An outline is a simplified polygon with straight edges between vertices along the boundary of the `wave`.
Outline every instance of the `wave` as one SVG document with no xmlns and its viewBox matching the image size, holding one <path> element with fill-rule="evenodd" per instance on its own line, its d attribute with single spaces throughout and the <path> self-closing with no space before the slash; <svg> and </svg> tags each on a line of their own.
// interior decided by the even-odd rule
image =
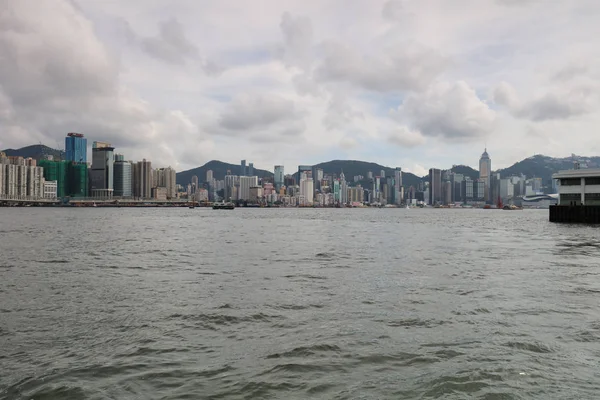
<svg viewBox="0 0 600 400">
<path fill-rule="evenodd" d="M 321 345 L 304 346 L 298 347 L 286 352 L 280 353 L 276 353 L 266 356 L 267 359 L 282 358 L 303 357 L 307 357 L 312 356 L 318 353 L 329 353 L 331 352 L 338 353 L 342 350 L 338 346 L 334 345 L 320 344 Z"/>
</svg>

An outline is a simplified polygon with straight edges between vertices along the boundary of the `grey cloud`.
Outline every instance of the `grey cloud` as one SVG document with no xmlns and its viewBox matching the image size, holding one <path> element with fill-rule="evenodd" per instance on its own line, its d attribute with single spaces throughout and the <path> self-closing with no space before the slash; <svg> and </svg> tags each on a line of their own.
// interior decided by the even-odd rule
<svg viewBox="0 0 600 400">
<path fill-rule="evenodd" d="M 197 47 L 186 38 L 183 25 L 176 19 L 173 18 L 166 21 L 161 22 L 159 26 L 159 36 L 142 39 L 142 47 L 149 55 L 167 62 L 175 64 L 184 64 L 187 58 L 193 58 L 198 56 L 199 52 Z"/>
<path fill-rule="evenodd" d="M 285 12 L 282 16 L 280 26 L 283 35 L 284 41 L 283 57 L 286 64 L 290 66 L 298 66 L 304 69 L 308 68 L 312 60 L 313 32 L 311 20 L 307 17 L 294 17 L 289 13 Z"/>
<path fill-rule="evenodd" d="M 425 143 L 425 139 L 420 132 L 408 129 L 408 128 L 404 126 L 389 132 L 385 135 L 388 143 L 401 147 L 408 148 L 416 147 Z"/>
<path fill-rule="evenodd" d="M 593 109 L 593 105 L 597 97 L 596 93 L 598 85 L 594 86 L 589 82 L 583 85 L 576 85 L 572 87 L 554 87 L 549 89 L 547 93 L 526 101 L 519 99 L 516 90 L 507 83 L 503 82 L 494 89 L 494 102 L 499 105 L 505 106 L 508 111 L 516 117 L 521 118 L 528 119 L 535 122 L 566 119 L 588 113 Z M 571 80 L 567 79 L 560 79 L 562 83 Z M 574 74 L 578 75 L 581 70 L 575 70 Z M 558 73 L 566 71 L 563 69 Z"/>
<path fill-rule="evenodd" d="M 322 45 L 322 52 L 326 56 L 315 72 L 316 78 L 321 81 L 338 82 L 345 82 L 369 90 L 381 92 L 388 92 L 423 89 L 438 75 L 444 70 L 449 63 L 448 59 L 437 52 L 413 42 L 404 42 L 385 49 L 378 55 L 374 57 L 367 57 L 342 44 L 334 42 L 328 42 Z"/>
<path fill-rule="evenodd" d="M 495 112 L 489 108 L 465 82 L 461 81 L 451 84 L 436 84 L 423 93 L 410 95 L 393 115 L 403 121 L 408 121 L 425 136 L 442 137 L 453 139 L 463 139 L 483 136 L 493 130 L 495 118 Z"/>
<path fill-rule="evenodd" d="M 533 121 L 540 121 L 558 119 L 567 119 L 571 117 L 587 113 L 589 110 L 588 106 L 583 99 L 574 99 L 570 101 L 550 93 L 543 96 L 523 105 L 515 112 L 518 116 L 530 119 Z"/>
<path fill-rule="evenodd" d="M 329 130 L 342 128 L 349 124 L 356 119 L 364 119 L 364 114 L 361 112 L 352 108 L 350 104 L 348 104 L 346 94 L 340 91 L 333 93 L 329 102 L 327 112 L 323 120 L 324 126 Z"/>
<path fill-rule="evenodd" d="M 96 36 L 92 24 L 68 1 L 41 2 L 24 0 L 7 4 L 0 13 L 0 100 L 7 110 L 0 113 L 0 129 L 3 146 L 10 147 L 42 142 L 50 146 L 62 146 L 65 132 L 80 131 L 91 140 L 107 140 L 131 158 L 144 157 L 152 159 L 159 165 L 163 162 L 172 163 L 171 154 L 179 147 L 191 146 L 193 142 L 202 142 L 208 150 L 211 144 L 197 132 L 197 127 L 185 115 L 155 109 L 119 84 L 119 64 Z M 44 23 L 40 25 L 38 15 L 43 15 Z M 31 13 L 34 8 L 38 14 Z"/>
<path fill-rule="evenodd" d="M 257 141 L 278 140 L 284 140 L 301 135 L 305 128 L 304 113 L 298 109 L 294 102 L 276 95 L 242 95 L 237 97 L 229 103 L 218 119 L 218 125 L 222 134 L 233 136 L 243 135 L 252 138 Z"/>
<path fill-rule="evenodd" d="M 389 0 L 384 3 L 382 10 L 382 17 L 387 20 L 398 22 L 402 21 L 406 14 L 404 7 L 404 1 L 398 0 Z"/>
<path fill-rule="evenodd" d="M 555 81 L 566 81 L 585 74 L 589 72 L 589 66 L 583 65 L 571 64 L 561 69 L 554 74 L 551 79 Z"/>
</svg>

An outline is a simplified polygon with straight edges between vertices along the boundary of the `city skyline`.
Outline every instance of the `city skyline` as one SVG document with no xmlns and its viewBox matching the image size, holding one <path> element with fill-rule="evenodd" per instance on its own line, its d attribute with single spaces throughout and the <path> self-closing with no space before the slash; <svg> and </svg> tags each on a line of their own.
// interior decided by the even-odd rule
<svg viewBox="0 0 600 400">
<path fill-rule="evenodd" d="M 349 8 L 345 2 L 263 2 L 263 7 L 237 2 L 200 3 L 187 1 L 113 3 L 57 0 L 54 5 L 23 1 L 7 3 L 10 30 L 0 29 L 0 52 L 13 54 L 0 74 L 0 150 L 42 142 L 52 147 L 67 132 L 75 131 L 106 140 L 132 159 L 148 158 L 158 165 L 171 165 L 181 172 L 213 159 L 252 160 L 255 168 L 267 169 L 278 163 L 290 172 L 298 165 L 336 159 L 357 159 L 395 166 L 423 177 L 430 166 L 474 165 L 483 147 L 493 148 L 495 168 L 505 167 L 535 153 L 558 157 L 570 153 L 600 154 L 600 141 L 593 133 L 600 119 L 598 97 L 600 56 L 594 50 L 596 1 L 584 0 L 575 3 L 495 0 L 446 2 L 358 1 Z"/>
</svg>

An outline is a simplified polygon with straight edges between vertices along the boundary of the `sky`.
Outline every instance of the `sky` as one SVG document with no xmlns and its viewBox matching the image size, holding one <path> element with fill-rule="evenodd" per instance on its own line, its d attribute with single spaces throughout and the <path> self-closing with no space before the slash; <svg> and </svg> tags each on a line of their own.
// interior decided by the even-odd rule
<svg viewBox="0 0 600 400">
<path fill-rule="evenodd" d="M 151 159 L 153 166 L 187 170 L 215 159 L 236 164 L 243 158 L 262 169 L 273 170 L 273 165 L 284 165 L 287 173 L 295 172 L 298 164 L 313 164 L 334 159 L 368 160 L 423 176 L 430 167 L 448 168 L 455 164 L 476 165 L 486 146 L 496 170 L 535 154 L 554 156 L 600 155 L 600 56 L 596 42 L 600 32 L 600 4 L 595 0 L 358 0 L 300 1 L 278 0 L 237 1 L 173 0 L 0 0 L 0 149 L 40 144 L 63 149 L 66 132 L 83 132 L 89 141 L 108 141 L 129 160 Z"/>
</svg>

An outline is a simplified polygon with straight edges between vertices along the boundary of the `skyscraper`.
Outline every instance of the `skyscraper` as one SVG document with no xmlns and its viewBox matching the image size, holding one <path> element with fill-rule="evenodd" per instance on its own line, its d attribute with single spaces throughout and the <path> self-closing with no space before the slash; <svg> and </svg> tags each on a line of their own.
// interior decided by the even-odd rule
<svg viewBox="0 0 600 400">
<path fill-rule="evenodd" d="M 483 153 L 479 161 L 479 178 L 485 180 L 486 183 L 484 192 L 484 196 L 486 201 L 491 201 L 490 185 L 491 167 L 491 160 L 487 152 L 487 148 L 485 148 Z"/>
<path fill-rule="evenodd" d="M 401 167 L 396 167 L 394 173 L 394 203 L 398 205 L 402 203 L 403 198 L 402 181 L 402 172 Z"/>
<path fill-rule="evenodd" d="M 101 142 L 94 142 L 92 150 L 92 164 L 90 172 L 90 181 L 92 190 L 103 190 L 112 191 L 114 188 L 113 182 L 114 174 L 114 149 L 110 144 Z"/>
<path fill-rule="evenodd" d="M 249 163 L 248 168 L 248 176 L 254 176 L 254 167 L 253 163 Z"/>
<path fill-rule="evenodd" d="M 442 201 L 442 189 L 441 170 L 433 168 L 429 169 L 429 204 L 433 205 Z"/>
<path fill-rule="evenodd" d="M 123 155 L 115 154 L 114 173 L 114 196 L 119 197 L 132 197 L 132 190 L 131 178 L 132 174 L 131 169 L 132 169 L 131 164 L 127 161 L 125 161 Z"/>
<path fill-rule="evenodd" d="M 250 200 L 250 187 L 258 187 L 258 177 L 254 176 L 242 176 L 240 178 L 239 191 L 238 195 L 240 200 Z"/>
<path fill-rule="evenodd" d="M 206 173 L 206 182 L 210 183 L 211 181 L 212 183 L 213 177 L 213 172 L 212 170 L 208 170 Z"/>
<path fill-rule="evenodd" d="M 83 134 L 77 133 L 68 133 L 65 139 L 65 144 L 66 160 L 69 161 L 79 163 L 87 163 L 87 140 Z"/>
<path fill-rule="evenodd" d="M 241 160 L 240 169 L 240 176 L 247 176 L 246 160 Z"/>
<path fill-rule="evenodd" d="M 151 198 L 151 190 L 153 181 L 152 176 L 152 169 L 151 162 L 144 159 L 141 161 L 137 162 L 135 169 L 134 184 L 134 196 L 141 198 Z"/>
<path fill-rule="evenodd" d="M 276 165 L 274 168 L 274 182 L 276 190 L 279 190 L 284 184 L 284 166 L 282 165 Z"/>
</svg>

